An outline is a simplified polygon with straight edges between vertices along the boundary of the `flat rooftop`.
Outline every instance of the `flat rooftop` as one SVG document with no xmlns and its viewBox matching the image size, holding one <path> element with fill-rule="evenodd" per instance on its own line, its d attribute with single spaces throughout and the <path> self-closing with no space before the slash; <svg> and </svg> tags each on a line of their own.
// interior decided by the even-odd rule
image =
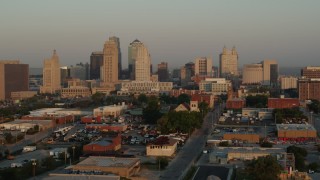
<svg viewBox="0 0 320 180">
<path fill-rule="evenodd" d="M 278 131 L 279 130 L 298 130 L 302 131 L 309 130 L 315 131 L 316 129 L 310 124 L 278 124 L 276 126 Z"/>
<path fill-rule="evenodd" d="M 227 153 L 235 152 L 244 153 L 281 153 L 285 152 L 285 150 L 281 148 L 269 148 L 251 147 L 216 147 L 213 152 L 216 153 L 222 152 Z"/>
<path fill-rule="evenodd" d="M 86 166 L 91 166 L 110 167 L 126 167 L 128 168 L 134 166 L 135 164 L 140 162 L 140 159 L 138 158 L 124 158 L 110 157 L 94 156 L 90 156 L 73 167 Z"/>
</svg>

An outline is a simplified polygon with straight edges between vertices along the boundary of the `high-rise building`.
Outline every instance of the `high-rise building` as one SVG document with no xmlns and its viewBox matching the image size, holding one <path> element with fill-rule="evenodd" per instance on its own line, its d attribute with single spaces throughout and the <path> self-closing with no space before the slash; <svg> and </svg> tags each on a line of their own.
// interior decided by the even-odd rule
<svg viewBox="0 0 320 180">
<path fill-rule="evenodd" d="M 263 80 L 263 65 L 261 64 L 248 64 L 243 66 L 243 78 L 242 83 L 245 84 L 260 84 Z"/>
<path fill-rule="evenodd" d="M 110 38 L 109 40 L 105 42 L 103 52 L 103 64 L 101 67 L 101 80 L 105 83 L 114 83 L 118 82 L 118 56 L 119 56 L 117 40 Z"/>
<path fill-rule="evenodd" d="M 195 75 L 204 76 L 212 76 L 212 58 L 202 57 L 200 57 L 195 59 Z"/>
<path fill-rule="evenodd" d="M 64 66 L 60 67 L 60 77 L 61 81 L 60 79 L 61 85 L 62 87 L 66 87 L 67 85 L 67 83 L 70 78 L 70 68 L 67 67 L 67 66 Z"/>
<path fill-rule="evenodd" d="M 276 60 L 263 60 L 265 61 L 261 62 L 263 65 L 263 84 L 265 85 L 269 85 L 273 86 L 278 84 L 278 65 Z"/>
<path fill-rule="evenodd" d="M 147 48 L 145 47 L 143 43 L 136 39 L 131 43 L 130 44 L 128 48 L 128 65 L 130 78 L 131 80 L 142 81 L 149 81 L 151 76 L 151 60 L 150 55 Z"/>
<path fill-rule="evenodd" d="M 61 79 L 59 58 L 56 52 L 56 50 L 54 50 L 51 59 L 46 59 L 44 60 L 43 73 L 43 86 L 40 87 L 40 93 L 47 93 L 51 94 L 55 93 L 61 89 Z"/>
<path fill-rule="evenodd" d="M 243 70 L 243 84 L 261 84 L 271 86 L 276 86 L 278 83 L 278 65 L 276 61 L 274 60 L 265 60 L 260 63 L 256 64 L 250 64 L 244 65 Z"/>
<path fill-rule="evenodd" d="M 158 64 L 158 80 L 161 82 L 165 82 L 169 80 L 168 64 L 167 62 L 160 62 L 162 63 Z"/>
<path fill-rule="evenodd" d="M 291 89 L 296 89 L 297 87 L 298 78 L 297 77 L 293 77 L 291 76 L 289 77 L 281 77 L 280 80 L 281 88 L 282 90 Z"/>
<path fill-rule="evenodd" d="M 102 51 L 98 51 L 96 52 L 92 52 L 91 56 L 90 57 L 90 78 L 91 80 L 95 79 L 96 80 L 101 79 L 100 76 L 100 69 L 103 64 L 103 53 Z"/>
<path fill-rule="evenodd" d="M 28 91 L 29 89 L 29 65 L 27 64 L 22 64 L 17 60 L 12 61 L 10 60 L 0 60 L 0 100 L 10 99 L 11 97 L 11 93 L 13 92 L 24 91 Z"/>
<path fill-rule="evenodd" d="M 302 78 L 298 80 L 299 99 L 301 101 L 314 99 L 320 101 L 320 79 L 318 78 L 313 79 L 307 78 Z"/>
<path fill-rule="evenodd" d="M 220 75 L 221 77 L 225 77 L 229 75 L 238 75 L 238 54 L 235 47 L 232 48 L 232 50 L 228 50 L 225 46 L 223 49 L 223 51 L 220 55 L 220 66 L 219 64 L 220 70 Z"/>
<path fill-rule="evenodd" d="M 122 70 L 122 60 L 121 62 L 122 58 L 120 46 L 120 39 L 118 37 L 114 36 L 113 36 L 108 39 L 113 41 L 116 42 L 117 47 L 118 51 L 118 79 L 121 79 L 122 77 L 122 72 L 121 74 Z"/>
<path fill-rule="evenodd" d="M 185 64 L 185 66 L 181 67 L 180 72 L 180 76 L 181 86 L 184 86 L 188 85 L 189 82 L 191 82 L 191 76 L 192 78 L 195 74 L 195 64 L 192 62 L 188 62 L 190 63 Z"/>
<path fill-rule="evenodd" d="M 70 71 L 70 77 L 76 79 L 84 80 L 88 80 L 89 78 L 89 65 L 88 63 L 84 64 L 83 63 L 79 63 L 79 64 L 74 65 L 76 66 L 71 66 L 69 67 Z"/>
<path fill-rule="evenodd" d="M 305 77 L 306 78 L 320 78 L 320 66 L 308 66 L 304 68 L 301 71 L 301 76 Z"/>
</svg>

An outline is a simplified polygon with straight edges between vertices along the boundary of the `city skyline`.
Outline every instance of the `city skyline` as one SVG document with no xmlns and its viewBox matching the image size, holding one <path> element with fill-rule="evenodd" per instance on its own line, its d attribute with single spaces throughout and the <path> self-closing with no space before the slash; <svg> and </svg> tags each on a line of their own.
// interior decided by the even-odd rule
<svg viewBox="0 0 320 180">
<path fill-rule="evenodd" d="M 239 69 L 245 64 L 263 61 L 265 59 L 276 59 L 280 66 L 298 67 L 310 65 L 317 65 L 317 61 L 320 57 L 318 53 L 320 46 L 320 37 L 317 33 L 320 29 L 317 18 L 320 14 L 318 9 L 320 2 L 314 1 L 279 1 L 276 5 L 272 2 L 238 1 L 221 2 L 217 1 L 205 1 L 201 3 L 190 1 L 174 1 L 168 6 L 169 1 L 154 2 L 136 1 L 113 1 L 109 2 L 97 1 L 93 2 L 77 1 L 65 1 L 44 2 L 35 0 L 26 2 L 3 2 L 0 8 L 0 20 L 2 27 L 0 49 L 1 59 L 18 59 L 23 63 L 30 64 L 30 67 L 41 67 L 41 62 L 51 53 L 52 49 L 58 49 L 61 65 L 74 65 L 80 62 L 89 62 L 91 53 L 95 51 L 101 51 L 103 43 L 111 36 L 119 36 L 122 52 L 122 68 L 127 69 L 128 46 L 133 40 L 138 39 L 145 43 L 151 55 L 151 61 L 155 65 L 163 61 L 167 62 L 170 69 L 179 67 L 188 62 L 193 62 L 196 57 L 213 57 L 213 66 L 219 66 L 219 55 L 224 47 L 236 47 L 239 55 Z"/>
</svg>

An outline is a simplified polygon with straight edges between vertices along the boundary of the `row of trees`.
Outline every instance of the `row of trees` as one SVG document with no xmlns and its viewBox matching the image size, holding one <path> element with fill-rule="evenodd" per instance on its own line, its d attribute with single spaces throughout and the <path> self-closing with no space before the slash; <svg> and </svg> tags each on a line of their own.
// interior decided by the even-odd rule
<svg viewBox="0 0 320 180">
<path fill-rule="evenodd" d="M 299 119 L 297 118 L 303 119 L 307 119 L 307 118 L 303 113 L 303 112 L 299 110 L 299 107 L 294 107 L 296 108 L 278 109 L 274 109 L 273 114 L 274 118 L 276 118 L 276 123 L 283 123 L 283 119 L 286 118 L 294 118 Z"/>
<path fill-rule="evenodd" d="M 177 132 L 188 133 L 192 132 L 195 128 L 200 128 L 203 120 L 201 116 L 200 112 L 190 112 L 186 111 L 174 112 L 174 111 L 167 114 L 166 114 L 161 118 L 158 121 L 158 127 L 162 133 L 166 134 L 172 132 Z"/>
</svg>

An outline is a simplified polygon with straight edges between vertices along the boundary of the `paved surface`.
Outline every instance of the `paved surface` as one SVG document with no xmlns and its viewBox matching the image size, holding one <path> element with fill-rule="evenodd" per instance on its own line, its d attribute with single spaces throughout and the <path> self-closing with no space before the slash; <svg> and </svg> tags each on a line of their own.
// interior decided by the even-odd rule
<svg viewBox="0 0 320 180">
<path fill-rule="evenodd" d="M 21 155 L 17 156 L 16 156 L 14 160 L 4 160 L 0 162 L 0 168 L 4 168 L 11 167 L 11 163 L 20 163 L 24 160 L 28 160 L 35 159 L 40 160 L 45 158 L 49 156 L 49 151 L 47 150 L 35 150 L 37 151 L 22 153 Z"/>
<path fill-rule="evenodd" d="M 216 123 L 218 119 L 220 108 L 219 106 L 215 106 L 215 111 L 211 112 L 209 112 L 205 118 L 203 123 L 201 129 L 197 130 L 195 130 L 184 146 L 177 155 L 170 163 L 168 167 L 164 171 L 160 173 L 160 175 L 159 179 L 168 180 L 174 180 L 181 179 L 189 169 L 195 162 L 197 157 L 202 151 L 204 147 L 208 134 L 214 123 Z"/>
</svg>

